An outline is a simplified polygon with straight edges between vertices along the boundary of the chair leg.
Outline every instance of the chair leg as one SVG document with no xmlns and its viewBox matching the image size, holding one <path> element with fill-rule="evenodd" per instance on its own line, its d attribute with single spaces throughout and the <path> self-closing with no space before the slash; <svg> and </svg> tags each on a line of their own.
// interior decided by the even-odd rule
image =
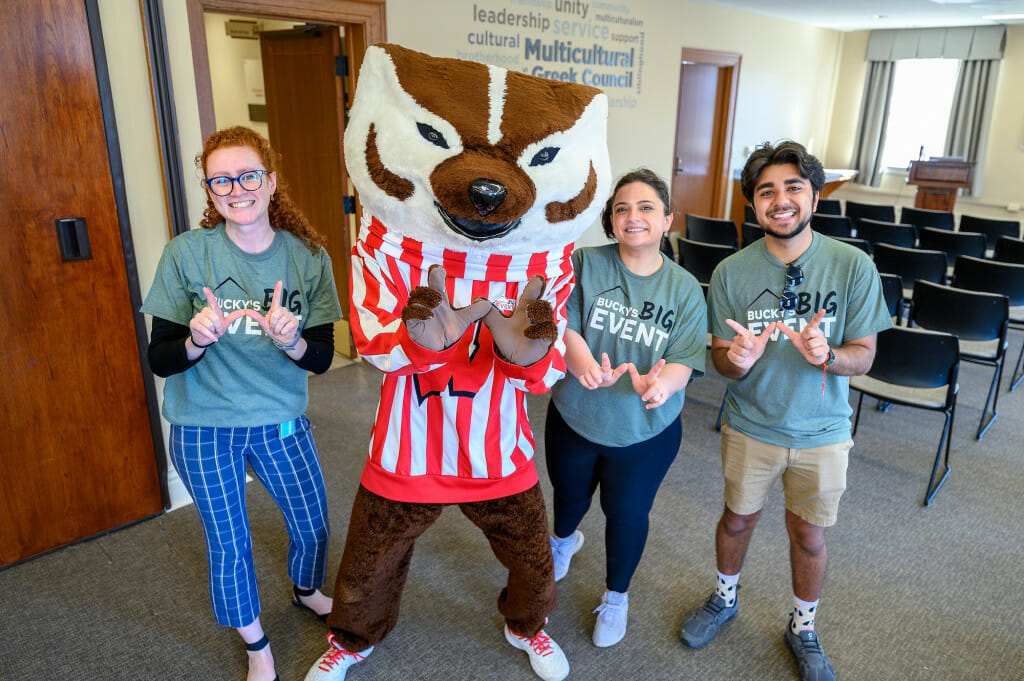
<svg viewBox="0 0 1024 681">
<path fill-rule="evenodd" d="M 861 409 L 862 401 L 863 403 L 864 393 L 860 392 L 856 410 L 853 428 L 851 433 L 851 437 L 855 435 L 859 424 L 859 420 Z"/>
<path fill-rule="evenodd" d="M 951 410 L 946 416 L 944 428 L 937 448 L 935 460 L 924 500 L 924 505 L 928 507 L 950 474 L 949 456 L 950 450 L 953 415 Z M 936 482 L 940 461 L 943 457 L 943 446 L 945 443 L 944 471 L 940 479 Z"/>
<path fill-rule="evenodd" d="M 998 417 L 997 405 L 998 397 L 998 386 L 1001 381 L 1002 367 L 1002 359 L 996 365 L 992 383 L 990 387 L 977 433 L 976 439 L 980 440 Z M 991 412 L 988 410 L 991 403 Z"/>
<path fill-rule="evenodd" d="M 1022 343 L 1021 351 L 1018 358 L 1011 380 L 1011 384 L 1008 391 L 1013 392 L 1024 378 L 1024 370 L 1022 370 L 1022 365 L 1024 365 L 1024 343 Z"/>
<path fill-rule="evenodd" d="M 719 432 L 721 431 L 722 422 L 724 411 L 726 398 L 728 393 L 727 391 L 723 396 L 722 402 L 718 414 L 715 425 L 715 430 Z"/>
</svg>

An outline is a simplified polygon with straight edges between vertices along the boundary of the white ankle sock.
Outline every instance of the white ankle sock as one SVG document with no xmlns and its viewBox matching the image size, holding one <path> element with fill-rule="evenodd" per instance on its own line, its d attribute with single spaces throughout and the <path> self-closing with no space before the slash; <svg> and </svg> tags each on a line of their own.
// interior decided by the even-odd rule
<svg viewBox="0 0 1024 681">
<path fill-rule="evenodd" d="M 717 576 L 717 584 L 716 591 L 719 597 L 725 601 L 726 607 L 731 607 L 735 604 L 739 573 L 732 575 L 725 575 L 718 571 Z"/>
<path fill-rule="evenodd" d="M 810 602 L 804 601 L 794 596 L 794 607 L 792 617 L 791 631 L 795 634 L 802 630 L 814 631 L 814 624 L 816 609 L 820 600 Z"/>
</svg>

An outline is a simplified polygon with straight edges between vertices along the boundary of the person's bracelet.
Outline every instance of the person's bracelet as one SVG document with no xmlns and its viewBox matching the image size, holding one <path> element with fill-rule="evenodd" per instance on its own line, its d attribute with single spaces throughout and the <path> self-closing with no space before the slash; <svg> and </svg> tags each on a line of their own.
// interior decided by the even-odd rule
<svg viewBox="0 0 1024 681">
<path fill-rule="evenodd" d="M 212 345 L 213 342 L 203 345 L 200 344 L 195 341 L 194 337 L 190 333 L 189 338 L 197 349 L 204 349 Z"/>
<path fill-rule="evenodd" d="M 292 342 L 288 344 L 284 344 L 276 340 L 272 339 L 275 346 L 281 351 L 288 352 L 295 349 L 301 337 L 297 332 Z"/>
</svg>

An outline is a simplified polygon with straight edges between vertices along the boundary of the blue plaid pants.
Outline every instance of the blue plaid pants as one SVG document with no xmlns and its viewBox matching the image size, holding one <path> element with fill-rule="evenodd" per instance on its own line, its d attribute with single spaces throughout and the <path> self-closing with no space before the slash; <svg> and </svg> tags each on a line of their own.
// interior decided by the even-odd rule
<svg viewBox="0 0 1024 681">
<path fill-rule="evenodd" d="M 288 575 L 299 588 L 320 588 L 325 578 L 329 530 L 324 480 L 308 418 L 304 415 L 288 423 L 256 427 L 230 428 L 183 426 L 171 425 L 170 454 L 174 466 L 195 503 L 203 525 L 207 545 L 210 596 L 216 620 L 219 624 L 236 628 L 248 625 L 258 617 L 261 609 L 254 568 L 250 530 L 245 501 L 245 476 L 247 462 L 282 512 L 289 538 Z"/>
</svg>

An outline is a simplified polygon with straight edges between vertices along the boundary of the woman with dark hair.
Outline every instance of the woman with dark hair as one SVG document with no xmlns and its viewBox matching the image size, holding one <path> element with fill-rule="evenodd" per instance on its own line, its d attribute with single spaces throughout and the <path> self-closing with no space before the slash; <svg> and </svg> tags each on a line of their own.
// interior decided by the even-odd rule
<svg viewBox="0 0 1024 681">
<path fill-rule="evenodd" d="M 269 681 L 276 678 L 273 658 L 259 619 L 260 607 L 245 500 L 246 465 L 250 466 L 281 510 L 289 536 L 288 573 L 293 582 L 292 603 L 325 618 L 332 601 L 317 590 L 324 582 L 329 531 L 324 481 L 305 408 L 308 402 L 308 372 L 324 373 L 333 361 L 333 323 L 342 317 L 329 256 L 319 235 L 293 205 L 278 171 L 279 159 L 265 138 L 248 128 L 235 127 L 212 134 L 195 160 L 208 196 L 201 228 L 179 235 L 166 246 L 142 311 L 153 316 L 148 361 L 155 374 L 166 377 L 162 414 L 171 424 L 169 456 L 200 513 L 207 545 L 210 596 L 217 623 L 235 628 L 246 644 L 249 664 L 248 681 Z"/>
<path fill-rule="evenodd" d="M 576 529 L 588 510 L 593 493 L 600 487 L 600 503 L 606 518 L 606 585 L 592 639 L 599 648 L 613 645 L 625 636 L 629 584 L 643 553 L 648 531 L 648 517 L 656 492 L 677 453 L 683 435 L 680 414 L 689 378 L 704 374 L 707 322 L 705 301 L 697 279 L 662 254 L 660 246 L 672 223 L 667 185 L 651 170 L 639 169 L 621 177 L 601 217 L 606 235 L 618 243 L 577 250 L 572 257 L 577 281 L 567 305 L 568 326 L 565 335 L 567 369 L 577 380 L 562 380 L 554 386 L 547 416 L 545 435 L 547 467 L 554 491 L 554 535 L 551 539 L 556 582 L 567 574 L 571 557 L 583 544 L 583 534 Z M 630 380 L 618 381 L 627 372 Z"/>
</svg>

